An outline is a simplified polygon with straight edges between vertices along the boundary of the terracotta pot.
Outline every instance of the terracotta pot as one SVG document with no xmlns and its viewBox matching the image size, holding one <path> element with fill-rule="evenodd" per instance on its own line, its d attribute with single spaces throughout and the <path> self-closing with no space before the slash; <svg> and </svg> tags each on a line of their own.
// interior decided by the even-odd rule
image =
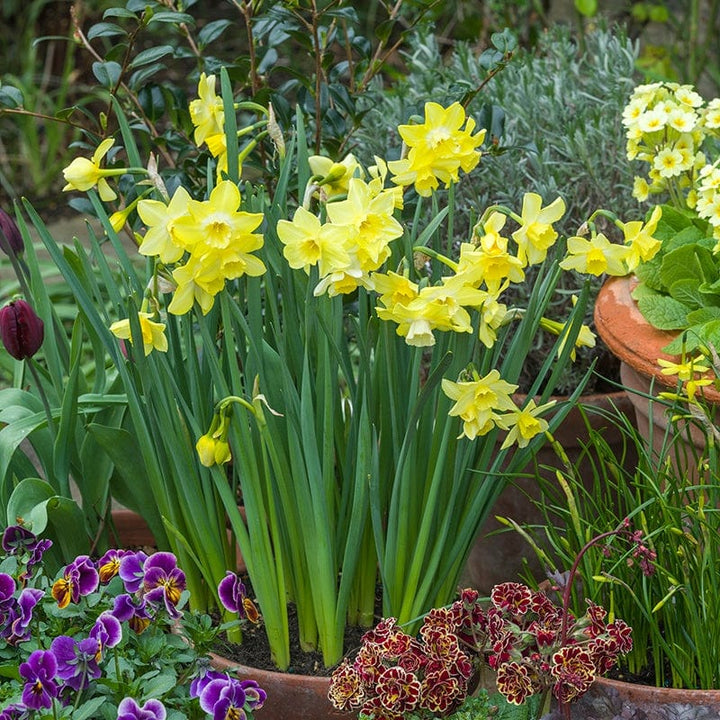
<svg viewBox="0 0 720 720">
<path fill-rule="evenodd" d="M 631 277 L 611 278 L 604 284 L 596 300 L 594 315 L 598 333 L 613 354 L 621 360 L 621 379 L 628 391 L 635 413 L 639 431 L 651 441 L 654 449 L 658 451 L 667 446 L 666 434 L 669 422 L 668 405 L 660 401 L 654 402 L 648 397 L 676 389 L 677 377 L 663 375 L 657 362 L 660 358 L 676 362 L 678 358 L 661 351 L 678 334 L 656 329 L 643 318 L 631 294 L 638 281 Z M 705 447 L 704 434 L 695 426 L 688 423 L 675 423 L 672 428 L 673 438 L 672 456 L 676 466 L 684 471 L 695 472 L 696 459 Z M 705 400 L 714 404 L 720 404 L 720 393 L 711 387 L 700 388 Z"/>
<path fill-rule="evenodd" d="M 535 553 L 519 533 L 508 531 L 491 534 L 505 527 L 495 520 L 496 516 L 511 518 L 521 524 L 539 524 L 544 522 L 544 518 L 532 500 L 540 500 L 540 489 L 534 477 L 517 477 L 506 487 L 492 508 L 492 517 L 484 524 L 472 549 L 461 582 L 487 594 L 495 584 L 507 581 L 517 581 L 526 560 L 528 569 L 539 579 L 543 571 Z M 586 408 L 587 421 L 594 431 L 601 431 L 608 445 L 616 450 L 619 458 L 623 440 L 621 431 L 601 413 L 632 415 L 632 406 L 626 392 L 588 395 L 581 398 L 581 405 Z M 578 407 L 573 407 L 554 435 L 574 465 L 583 456 L 579 469 L 580 475 L 592 481 L 591 459 L 582 453 L 589 440 L 587 426 Z M 534 459 L 544 478 L 553 479 L 555 468 L 565 470 L 552 448 L 546 445 L 541 448 Z M 626 460 L 628 467 L 636 463 L 637 458 L 628 454 Z M 535 472 L 535 462 L 524 471 L 527 475 Z"/>
<path fill-rule="evenodd" d="M 226 658 L 212 654 L 211 661 L 214 668 L 226 672 L 230 672 L 241 679 L 254 679 L 267 693 L 267 699 L 264 706 L 252 714 L 259 720 L 286 720 L 291 717 L 295 720 L 334 720 L 356 718 L 356 713 L 335 710 L 327 696 L 331 678 L 269 671 L 240 665 Z"/>
<path fill-rule="evenodd" d="M 155 539 L 150 529 L 142 517 L 133 511 L 123 508 L 113 509 L 111 514 L 114 527 L 117 534 L 117 542 L 122 547 L 155 546 Z M 111 530 L 111 543 L 116 542 Z"/>
<path fill-rule="evenodd" d="M 586 694 L 570 705 L 571 711 L 570 716 L 572 720 L 716 720 L 720 715 L 720 690 L 688 690 L 658 687 L 622 682 L 605 678 L 598 678 Z M 547 720 L 560 720 L 563 716 L 561 710 L 555 708 Z"/>
</svg>

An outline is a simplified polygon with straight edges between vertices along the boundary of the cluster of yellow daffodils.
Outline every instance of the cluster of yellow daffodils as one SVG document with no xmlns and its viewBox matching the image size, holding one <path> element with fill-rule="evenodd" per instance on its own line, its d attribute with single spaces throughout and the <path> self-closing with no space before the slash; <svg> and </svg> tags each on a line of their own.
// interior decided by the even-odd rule
<svg viewBox="0 0 720 720">
<path fill-rule="evenodd" d="M 560 264 L 562 268 L 596 276 L 605 274 L 613 276 L 623 276 L 634 271 L 640 263 L 650 260 L 656 255 L 661 246 L 661 241 L 653 236 L 662 215 L 661 206 L 656 206 L 647 222 L 638 221 L 622 222 L 612 213 L 602 210 L 596 212 L 585 227 L 590 231 L 591 235 L 589 239 L 579 236 L 570 237 L 567 241 L 567 254 Z M 610 218 L 623 234 L 623 243 L 612 243 L 603 232 L 597 232 L 593 220 L 596 215 L 603 215 Z"/>
<path fill-rule="evenodd" d="M 638 159 L 649 164 L 647 177 L 635 177 L 633 195 L 640 201 L 646 200 L 649 195 L 668 192 L 675 206 L 696 210 L 700 217 L 708 219 L 718 231 L 715 236 L 720 237 L 720 199 L 717 194 L 718 181 L 702 147 L 707 137 L 720 137 L 720 97 L 706 103 L 692 86 L 658 82 L 636 87 L 623 113 L 623 124 L 626 129 L 628 160 Z M 701 184 L 703 188 L 701 203 L 699 189 Z"/>
<path fill-rule="evenodd" d="M 518 407 L 511 396 L 519 387 L 504 381 L 497 370 L 492 370 L 482 378 L 474 371 L 472 379 L 455 382 L 446 379 L 442 380 L 442 388 L 446 395 L 456 402 L 448 413 L 452 416 L 459 416 L 463 421 L 463 434 L 470 439 L 486 434 L 496 427 L 509 431 L 502 446 L 502 450 L 516 443 L 520 447 L 526 447 L 532 438 L 548 430 L 548 422 L 539 416 L 554 404 L 554 400 L 536 407 L 534 400 L 529 401 L 524 408 Z"/>
<path fill-rule="evenodd" d="M 466 173 L 477 166 L 481 155 L 478 149 L 482 144 L 487 132 L 483 129 L 474 135 L 475 123 L 472 118 L 467 118 L 463 107 L 457 102 L 446 108 L 432 101 L 425 104 L 425 121 L 420 124 L 398 126 L 398 131 L 408 149 L 407 156 L 399 160 L 388 163 L 389 170 L 394 174 L 393 181 L 399 185 L 407 186 L 412 184 L 419 195 L 427 197 L 443 182 L 446 186 L 458 181 L 460 168 Z"/>
</svg>

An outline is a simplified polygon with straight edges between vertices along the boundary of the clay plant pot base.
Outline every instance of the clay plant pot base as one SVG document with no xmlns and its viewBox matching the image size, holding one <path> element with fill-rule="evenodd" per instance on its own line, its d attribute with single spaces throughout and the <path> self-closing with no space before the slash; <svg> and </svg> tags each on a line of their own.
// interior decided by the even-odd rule
<svg viewBox="0 0 720 720">
<path fill-rule="evenodd" d="M 356 717 L 356 713 L 335 710 L 328 698 L 330 681 L 329 677 L 301 675 L 264 670 L 241 665 L 229 659 L 213 654 L 210 658 L 215 669 L 230 673 L 238 678 L 255 680 L 267 693 L 267 699 L 263 707 L 252 714 L 259 720 L 315 720 L 348 719 Z"/>
<path fill-rule="evenodd" d="M 658 687 L 624 682 L 603 678 L 598 678 L 587 693 L 571 705 L 571 720 L 714 720 L 720 716 L 720 690 L 688 690 Z M 559 720 L 563 716 L 556 708 L 551 715 L 552 720 Z"/>
</svg>

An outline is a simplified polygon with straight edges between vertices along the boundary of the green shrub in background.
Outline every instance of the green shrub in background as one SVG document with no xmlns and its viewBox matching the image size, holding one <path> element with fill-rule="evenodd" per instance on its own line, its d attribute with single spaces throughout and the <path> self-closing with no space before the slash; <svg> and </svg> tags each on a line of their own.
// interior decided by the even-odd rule
<svg viewBox="0 0 720 720">
<path fill-rule="evenodd" d="M 458 191 L 457 202 L 466 210 L 496 203 L 518 205 L 521 187 L 533 187 L 547 202 L 560 194 L 569 208 L 562 224 L 564 232 L 574 235 L 593 207 L 612 207 L 621 217 L 639 214 L 637 202 L 632 198 L 632 175 L 625 157 L 625 141 L 621 113 L 635 84 L 634 67 L 638 46 L 619 30 L 600 29 L 585 36 L 585 52 L 580 51 L 568 27 L 557 26 L 543 35 L 534 51 L 520 51 L 510 64 L 486 83 L 472 108 L 484 108 L 475 116 L 499 144 L 493 157 L 483 157 L 483 171 Z M 485 60 L 466 44 L 460 44 L 444 58 L 433 34 L 418 35 L 406 57 L 407 75 L 388 88 L 378 76 L 364 97 L 368 110 L 354 139 L 356 146 L 383 156 L 392 124 L 417 112 L 423 97 L 431 96 L 441 102 L 461 101 L 486 81 Z M 589 363 L 598 357 L 602 374 L 612 374 L 609 356 L 601 347 L 580 350 L 582 362 L 570 370 L 559 392 L 571 392 Z M 582 283 L 568 274 L 564 297 L 556 311 L 559 318 Z M 603 281 L 598 277 L 592 292 L 596 293 Z M 532 377 L 535 369 L 530 365 L 527 377 Z"/>
</svg>

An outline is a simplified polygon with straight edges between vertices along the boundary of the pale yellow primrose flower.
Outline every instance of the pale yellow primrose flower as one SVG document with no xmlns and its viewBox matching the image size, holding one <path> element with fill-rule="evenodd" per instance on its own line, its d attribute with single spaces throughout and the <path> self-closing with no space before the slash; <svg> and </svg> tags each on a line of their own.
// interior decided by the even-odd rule
<svg viewBox="0 0 720 720">
<path fill-rule="evenodd" d="M 565 202 L 559 197 L 543 209 L 541 196 L 534 193 L 526 193 L 524 197 L 521 215 L 521 227 L 511 234 L 518 246 L 518 256 L 523 263 L 533 265 L 544 261 L 548 250 L 554 243 L 559 235 L 551 225 L 562 217 L 565 211 Z"/>
<path fill-rule="evenodd" d="M 442 181 L 446 187 L 459 180 L 459 170 L 469 172 L 478 164 L 481 154 L 477 148 L 482 144 L 486 133 L 484 129 L 473 135 L 475 120 L 466 117 L 464 108 L 457 102 L 446 108 L 432 101 L 425 104 L 424 123 L 415 125 L 400 125 L 398 131 L 409 150 L 407 158 L 387 163 L 393 175 L 392 182 L 404 186 L 413 184 L 418 195 L 429 197 Z M 464 122 L 465 128 L 460 130 Z"/>
<path fill-rule="evenodd" d="M 303 269 L 307 274 L 312 266 L 318 265 L 320 277 L 350 267 L 350 256 L 345 246 L 349 232 L 346 228 L 330 223 L 321 224 L 320 219 L 303 207 L 299 207 L 294 214 L 292 222 L 285 220 L 280 220 L 277 225 L 278 237 L 284 245 L 283 254 L 292 269 Z"/>
<path fill-rule="evenodd" d="M 207 76 L 202 72 L 198 85 L 198 94 L 199 98 L 190 102 L 189 109 L 191 120 L 195 127 L 194 136 L 195 143 L 199 146 L 210 136 L 224 133 L 224 115 L 222 98 L 216 95 L 216 75 Z"/>
<path fill-rule="evenodd" d="M 548 422 L 539 416 L 556 403 L 552 401 L 536 407 L 535 401 L 531 398 L 525 407 L 521 409 L 516 407 L 499 419 L 498 425 L 509 431 L 507 436 L 500 449 L 506 449 L 515 443 L 521 448 L 525 448 L 534 437 L 547 431 L 549 427 Z"/>
<path fill-rule="evenodd" d="M 150 313 L 139 312 L 138 317 L 142 336 L 144 352 L 146 356 L 154 349 L 165 353 L 168 349 L 168 343 L 165 333 L 165 324 L 150 320 L 154 316 Z M 129 318 L 115 322 L 111 325 L 109 329 L 114 335 L 120 339 L 126 339 L 133 343 Z"/>
<path fill-rule="evenodd" d="M 478 436 L 484 435 L 498 425 L 499 414 L 517 409 L 510 395 L 516 391 L 518 386 L 509 383 L 501 378 L 499 371 L 493 369 L 485 376 L 472 381 L 453 382 L 447 379 L 442 379 L 442 390 L 455 403 L 449 411 L 449 416 L 459 416 L 463 421 L 463 431 L 460 437 L 465 436 L 471 440 Z"/>
<path fill-rule="evenodd" d="M 109 186 L 106 177 L 118 175 L 126 172 L 126 168 L 106 170 L 99 168 L 102 160 L 114 144 L 114 138 L 107 138 L 98 146 L 91 159 L 81 157 L 73 160 L 62 172 L 67 183 L 62 191 L 78 190 L 84 192 L 89 190 L 97 185 L 99 195 L 102 201 L 109 202 L 115 200 L 118 196 Z"/>
<path fill-rule="evenodd" d="M 560 267 L 566 270 L 575 270 L 581 273 L 599 276 L 606 273 L 610 275 L 619 276 L 627 274 L 627 268 L 625 262 L 629 249 L 624 246 L 610 242 L 604 234 L 599 233 L 587 240 L 576 235 L 567 239 L 567 255 L 560 263 Z"/>
<path fill-rule="evenodd" d="M 138 203 L 138 214 L 148 229 L 138 249 L 140 254 L 148 256 L 158 256 L 162 262 L 167 264 L 176 262 L 184 255 L 184 249 L 177 242 L 174 236 L 175 221 L 188 213 L 188 203 L 192 200 L 190 194 L 180 185 L 167 205 L 160 201 L 144 199 Z"/>
</svg>

